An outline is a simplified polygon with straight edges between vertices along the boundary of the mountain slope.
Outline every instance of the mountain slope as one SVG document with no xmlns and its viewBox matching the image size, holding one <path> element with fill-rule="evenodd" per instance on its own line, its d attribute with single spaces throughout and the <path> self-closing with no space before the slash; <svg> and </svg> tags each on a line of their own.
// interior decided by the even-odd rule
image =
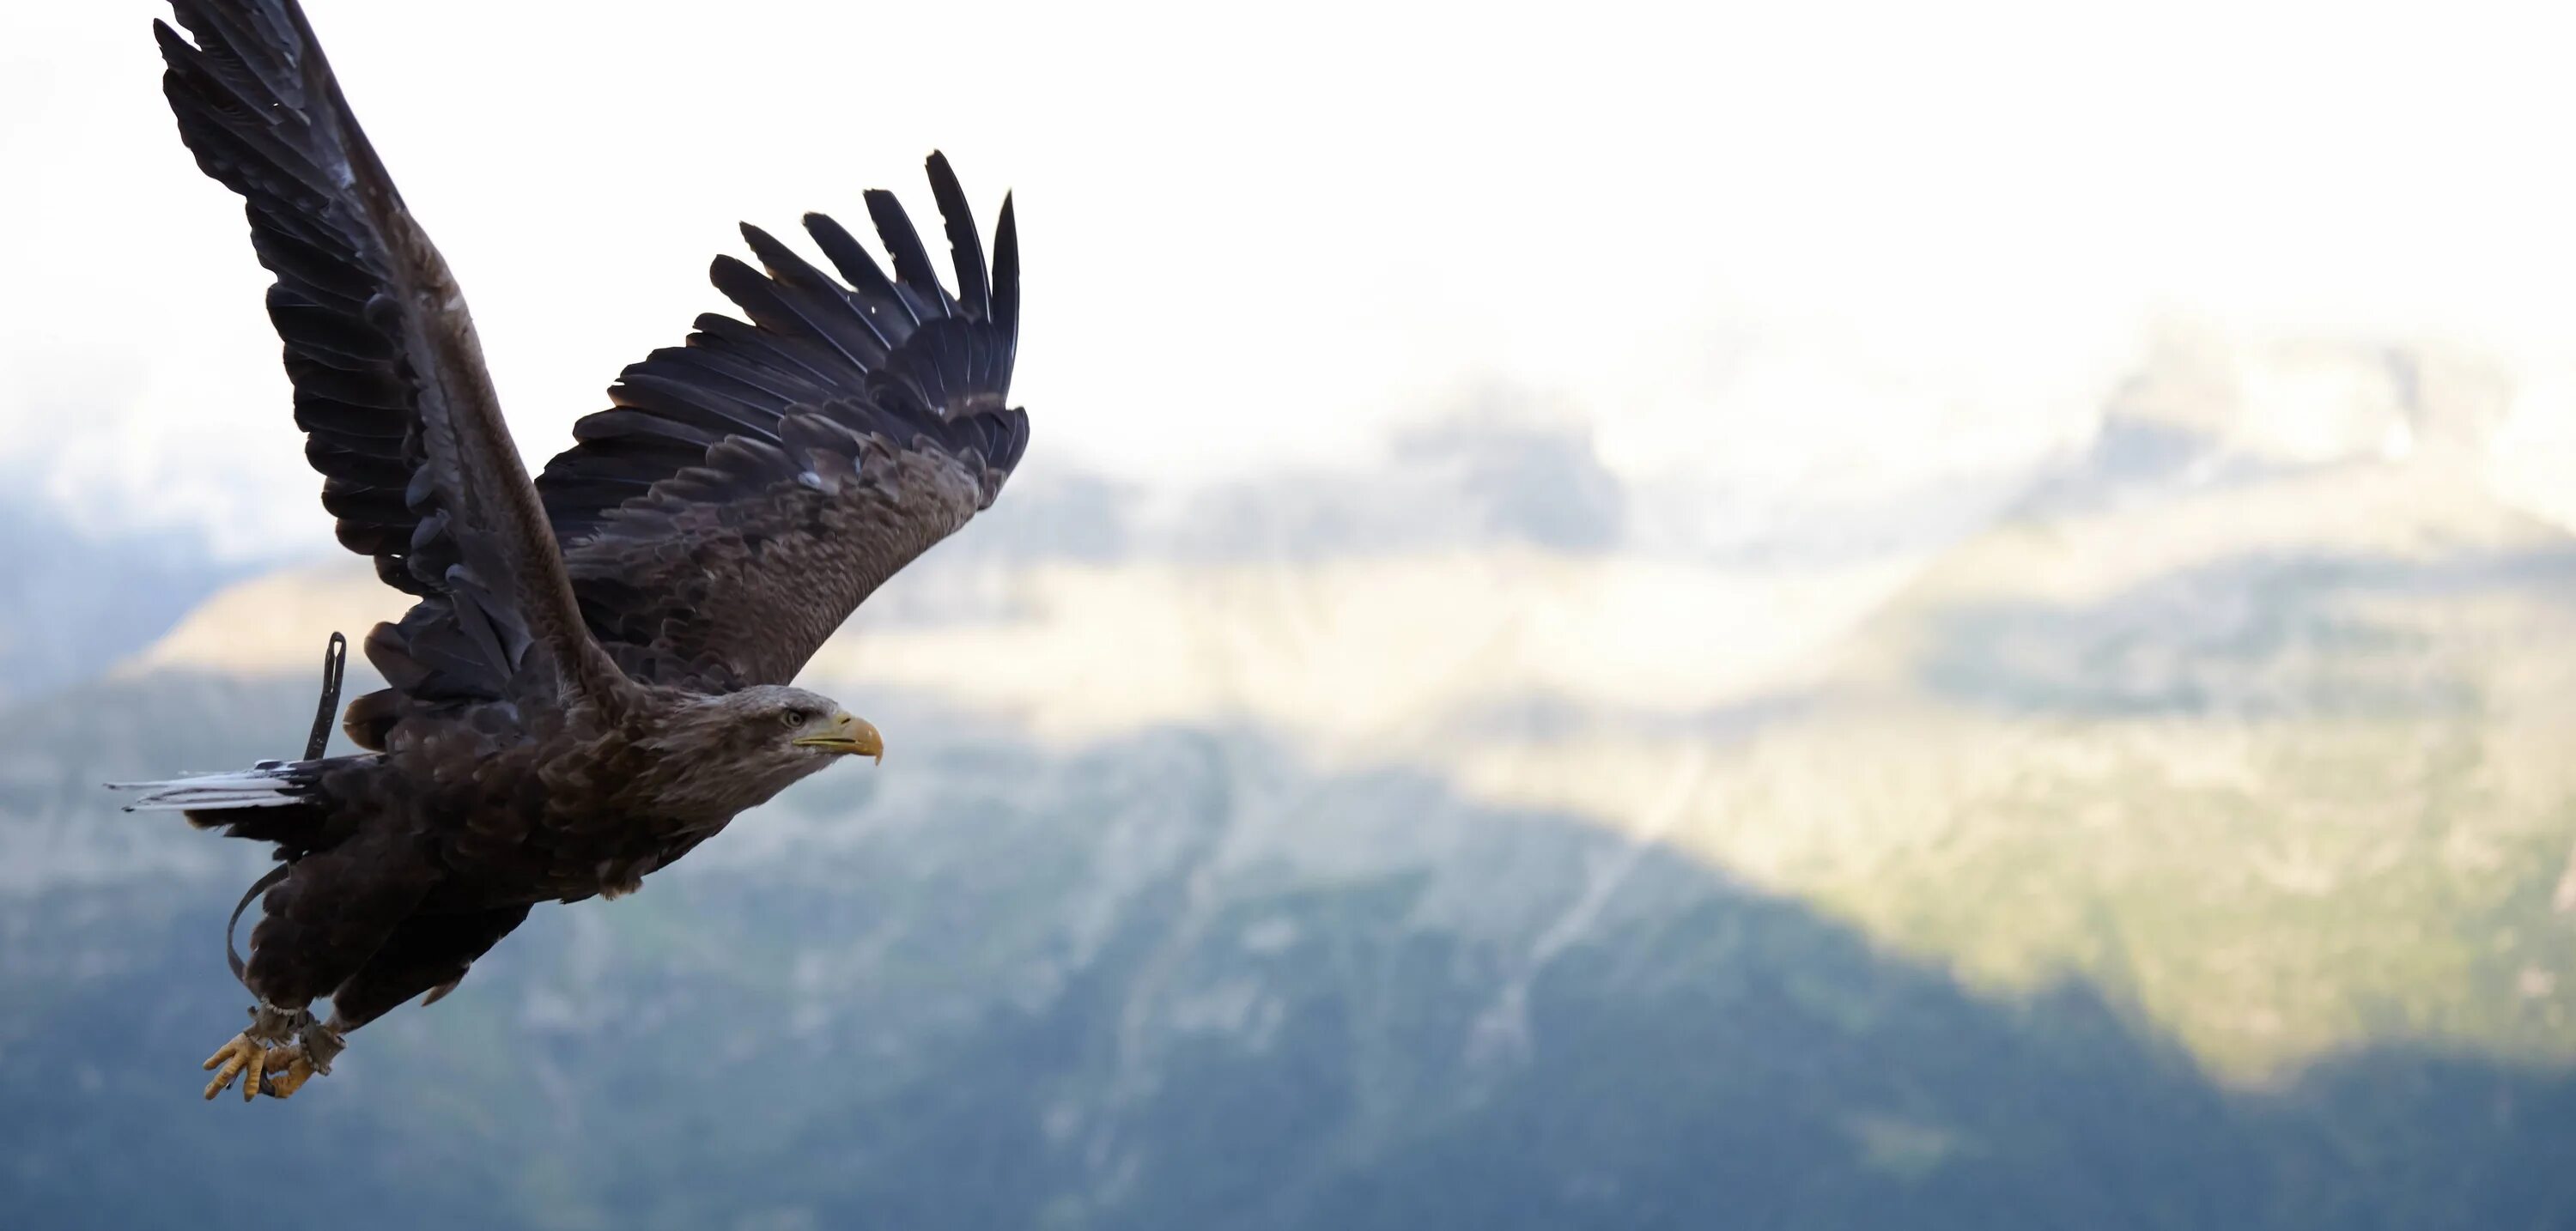
<svg viewBox="0 0 2576 1231">
<path fill-rule="evenodd" d="M 6 569 L 0 569 L 0 702 L 8 702 L 85 680 L 155 640 L 219 586 L 255 570 L 253 563 L 210 558 L 203 543 L 175 536 L 93 534 L 37 499 L 0 495 L 0 542 L 9 545 Z"/>
<path fill-rule="evenodd" d="M 2391 397 L 2386 411 L 2418 444 L 2384 451 L 2385 424 L 2361 417 L 2341 452 L 2308 439 L 2294 452 L 2220 413 L 2194 424 L 2173 409 L 2232 405 L 2244 392 L 2178 358 L 2182 371 L 2148 370 L 2115 406 L 2093 453 L 2044 478 L 2008 518 L 1949 552 L 1861 625 L 1806 690 L 1713 757 L 1704 735 L 1633 738 L 1615 754 L 1633 769 L 1709 757 L 1704 785 L 1660 835 L 1993 989 L 2033 988 L 2072 974 L 2113 990 L 2236 1081 L 2280 1081 L 2304 1062 L 2395 1037 L 2556 1064 L 2576 1061 L 2569 851 L 2576 846 L 2576 767 L 2563 752 L 2576 720 L 2576 539 L 2495 499 L 2463 435 L 2483 416 L 2419 391 L 2420 405 Z M 1597 739 L 1557 761 L 1516 749 L 1478 757 L 1467 774 L 1515 797 L 1621 816 L 1643 811 L 1614 775 L 1584 771 Z M 2418 371 L 2366 353 L 2353 359 L 2363 375 Z"/>
<path fill-rule="evenodd" d="M 747 822 L 727 856 L 670 869 L 633 900 L 545 910 L 445 1002 L 371 1026 L 334 1075 L 291 1105 L 200 1104 L 193 1063 L 240 1012 L 214 943 L 244 862 L 0 894 L 11 994 L 0 1011 L 0 1093 L 18 1108 L 0 1131 L 14 1211 L 30 1225 L 270 1225 L 275 1189 L 237 1180 L 252 1166 L 318 1204 L 362 1203 L 386 1226 L 1494 1226 L 1837 1225 L 1988 1226 L 2001 1208 L 2043 1224 L 2105 1226 L 2528 1225 L 2576 1197 L 2549 1159 L 2576 1145 L 2576 1085 L 2563 1075 L 2392 1047 L 2353 1055 L 2272 1096 L 2212 1087 L 2186 1054 L 2080 983 L 2001 999 L 1976 993 L 1798 905 L 1575 817 L 1473 804 L 1420 773 L 1324 773 L 1254 732 L 1171 730 L 1063 756 L 984 737 L 915 749 L 903 774 L 828 776 Z M 1383 829 L 1446 819 L 1449 842 L 1405 866 L 1342 876 L 1228 853 L 1279 817 L 1325 814 Z M 292 727 L 305 691 L 285 682 L 203 699 Z M 1621 892 L 1571 939 L 1549 947 L 1597 868 L 1625 863 Z M 101 695 L 89 713 L 154 697 L 167 715 L 189 692 L 166 678 Z M 160 825 L 160 847 L 212 854 L 217 840 Z M 1481 887 L 1481 914 L 1442 907 L 1464 880 Z M 1491 1024 L 1506 1001 L 1522 1033 L 1497 1042 Z M 120 770 L 131 749 L 91 754 L 89 768 Z"/>
</svg>

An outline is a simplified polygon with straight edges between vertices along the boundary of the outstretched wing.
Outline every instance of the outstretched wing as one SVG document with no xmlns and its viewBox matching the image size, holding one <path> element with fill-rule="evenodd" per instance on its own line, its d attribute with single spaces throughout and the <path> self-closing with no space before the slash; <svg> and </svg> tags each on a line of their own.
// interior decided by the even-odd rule
<svg viewBox="0 0 2576 1231">
<path fill-rule="evenodd" d="M 347 106 L 317 41 L 295 0 L 173 0 L 174 13 L 195 44 L 156 20 L 155 33 L 168 67 L 163 83 L 183 138 L 205 172 L 244 198 L 256 254 L 277 277 L 266 298 L 293 385 L 296 422 L 308 433 L 307 458 L 326 477 L 323 499 L 344 546 L 374 558 L 380 578 L 420 599 L 399 626 L 381 625 L 366 643 L 370 657 L 398 691 L 374 697 L 376 739 L 399 711 L 460 701 L 524 698 L 534 689 L 601 693 L 624 683 L 585 632 L 554 540 L 505 427 L 461 293 L 435 248 L 413 219 Z"/>
<path fill-rule="evenodd" d="M 742 228 L 766 275 L 729 256 L 714 261 L 712 282 L 752 319 L 702 315 L 684 346 L 661 349 L 626 369 L 609 392 L 614 406 L 576 424 L 577 446 L 553 458 L 537 481 L 591 629 L 624 670 L 639 679 L 713 690 L 787 681 L 874 588 L 991 503 L 1027 444 L 1027 416 L 1006 404 L 1018 322 L 1018 256 L 1012 205 L 1004 199 L 990 277 L 963 191 L 940 153 L 926 164 L 951 248 L 958 290 L 944 289 L 913 226 L 892 193 L 871 190 L 864 199 L 894 265 L 892 279 L 848 232 L 826 215 L 807 214 L 805 228 L 848 285 L 843 286 L 757 227 Z"/>
</svg>

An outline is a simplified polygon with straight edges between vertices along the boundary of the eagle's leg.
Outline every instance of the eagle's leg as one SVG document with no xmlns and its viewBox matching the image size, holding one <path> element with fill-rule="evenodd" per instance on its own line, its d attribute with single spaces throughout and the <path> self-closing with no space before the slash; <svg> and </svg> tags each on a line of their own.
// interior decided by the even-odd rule
<svg viewBox="0 0 2576 1231">
<path fill-rule="evenodd" d="M 416 910 L 437 874 L 397 832 L 375 828 L 338 847 L 299 859 L 262 900 L 263 917 L 253 932 L 243 980 L 259 999 L 250 1028 L 223 1046 L 205 1065 L 218 1073 L 205 1089 L 209 1100 L 241 1077 L 245 1101 L 265 1091 L 283 1098 L 315 1075 L 326 1073 L 343 1046 L 339 1024 L 318 1024 L 307 1006 L 356 974 Z"/>
<path fill-rule="evenodd" d="M 482 911 L 416 914 L 399 925 L 364 966 L 331 994 L 333 1012 L 328 1022 L 315 1022 L 309 1013 L 302 1015 L 294 1042 L 269 1053 L 267 1085 L 248 1087 L 278 1098 L 288 1098 L 315 1075 L 328 1075 L 332 1060 L 345 1049 L 347 1035 L 410 998 L 426 994 L 425 1004 L 453 989 L 472 963 L 525 919 L 530 907 L 519 905 Z"/>
<path fill-rule="evenodd" d="M 204 1097 L 210 1100 L 240 1077 L 247 1076 L 244 1092 L 246 1100 L 262 1088 L 263 1075 L 273 1070 L 284 1072 L 297 1061 L 285 1053 L 299 1034 L 313 1027 L 314 1018 L 307 1009 L 282 1009 L 264 1000 L 250 1009 L 251 1024 L 211 1055 L 202 1068 L 218 1071 L 205 1088 Z"/>
<path fill-rule="evenodd" d="M 330 1061 L 345 1049 L 345 1026 L 336 1018 L 329 1024 L 317 1022 L 309 1011 L 286 1013 L 263 1003 L 252 1010 L 255 1025 L 220 1048 L 203 1066 L 210 1070 L 220 1069 L 204 1091 L 209 1101 L 239 1077 L 244 1078 L 243 1095 L 246 1102 L 260 1093 L 279 1098 L 289 1097 L 313 1076 L 329 1074 Z M 274 1024 L 284 1020 L 292 1038 Z"/>
<path fill-rule="evenodd" d="M 271 1054 L 266 1085 L 254 1084 L 245 1088 L 246 1099 L 254 1091 L 282 1099 L 289 1097 L 315 1075 L 328 1075 L 331 1061 L 346 1048 L 345 1033 L 351 1027 L 344 1024 L 336 1013 L 329 1023 L 314 1022 L 308 1013 L 295 1041 Z"/>
</svg>

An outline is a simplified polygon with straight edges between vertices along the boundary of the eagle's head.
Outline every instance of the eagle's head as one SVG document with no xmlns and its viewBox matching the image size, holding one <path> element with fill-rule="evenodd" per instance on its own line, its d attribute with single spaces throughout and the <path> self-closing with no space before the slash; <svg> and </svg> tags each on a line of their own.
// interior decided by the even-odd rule
<svg viewBox="0 0 2576 1231">
<path fill-rule="evenodd" d="M 670 714 L 652 743 L 670 780 L 655 785 L 666 794 L 726 815 L 760 804 L 790 785 L 846 757 L 857 755 L 883 760 L 883 741 L 875 727 L 821 694 L 789 686 L 759 686 L 731 693 L 693 698 Z"/>
<path fill-rule="evenodd" d="M 729 749 L 748 763 L 793 770 L 799 779 L 846 755 L 865 755 L 882 762 L 883 746 L 879 732 L 870 723 L 853 715 L 831 699 L 807 690 L 786 686 L 758 686 L 708 699 L 714 722 Z"/>
</svg>

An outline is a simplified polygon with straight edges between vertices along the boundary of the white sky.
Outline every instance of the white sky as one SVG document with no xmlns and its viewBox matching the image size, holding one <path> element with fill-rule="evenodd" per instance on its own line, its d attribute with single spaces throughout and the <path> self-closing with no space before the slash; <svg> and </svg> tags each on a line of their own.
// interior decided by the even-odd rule
<svg viewBox="0 0 2576 1231">
<path fill-rule="evenodd" d="M 862 187 L 896 187 L 930 230 L 920 157 L 946 148 L 989 226 L 1004 188 L 1020 192 L 1028 290 L 1017 396 L 1038 418 L 1032 464 L 1093 466 L 1148 480 L 1347 455 L 1479 382 L 1517 381 L 1570 399 L 1624 470 L 1725 482 L 1860 464 L 1903 473 L 2010 453 L 2083 412 L 2159 311 L 2261 327 L 2440 336 L 2557 373 L 2576 355 L 2576 182 L 2567 173 L 2576 95 L 2568 17 L 2426 5 L 1497 6 L 1305 3 L 1274 7 L 733 0 L 728 3 L 308 0 L 307 9 L 378 149 L 465 284 L 524 450 L 542 461 L 623 364 L 682 336 L 693 313 L 723 306 L 702 275 L 741 218 L 787 233 L 807 208 L 860 220 Z M 25 467 L 104 526 L 198 523 L 233 549 L 328 535 L 302 460 L 238 205 L 196 171 L 166 115 L 143 1 L 0 8 L 0 468 Z"/>
</svg>

